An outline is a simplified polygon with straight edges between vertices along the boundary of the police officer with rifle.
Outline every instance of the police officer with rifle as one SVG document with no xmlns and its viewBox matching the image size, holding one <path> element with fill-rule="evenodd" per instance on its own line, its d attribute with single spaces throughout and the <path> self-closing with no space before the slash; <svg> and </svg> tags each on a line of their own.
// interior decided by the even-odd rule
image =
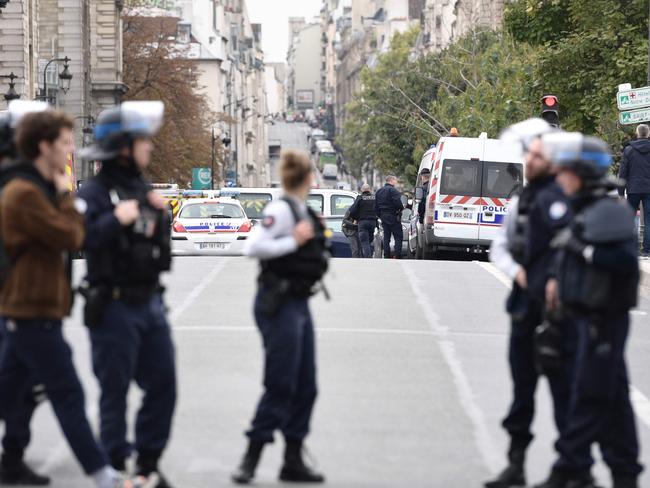
<svg viewBox="0 0 650 488">
<path fill-rule="evenodd" d="M 559 170 L 557 181 L 570 199 L 574 216 L 568 228 L 554 239 L 553 246 L 559 250 L 553 278 L 547 283 L 546 298 L 547 306 L 552 310 L 563 307 L 578 333 L 575 374 L 569 413 L 558 444 L 560 455 L 547 481 L 537 488 L 595 488 L 589 472 L 593 463 L 591 446 L 598 441 L 605 462 L 610 468 L 615 488 L 638 488 L 637 480 L 642 468 L 638 461 L 639 449 L 634 413 L 630 401 L 629 380 L 625 359 L 625 347 L 630 325 L 629 312 L 637 303 L 639 272 L 634 213 L 625 202 L 609 195 L 619 185 L 607 176 L 613 159 L 604 141 L 577 133 L 559 133 L 544 136 L 543 143 L 547 156 Z"/>
<path fill-rule="evenodd" d="M 105 110 L 99 115 L 95 129 L 95 144 L 81 153 L 83 158 L 102 162 L 100 173 L 83 186 L 78 196 L 84 201 L 87 235 L 84 247 L 87 258 L 88 274 L 81 292 L 85 297 L 85 322 L 89 330 L 94 371 L 101 387 L 100 410 L 100 437 L 115 470 L 125 471 L 133 449 L 127 438 L 127 396 L 131 382 L 135 381 L 144 392 L 135 427 L 136 474 L 148 479 L 155 475 L 158 488 L 165 488 L 170 485 L 160 473 L 158 464 L 169 439 L 176 398 L 176 375 L 174 347 L 162 297 L 163 291 L 159 279 L 161 273 L 170 269 L 171 259 L 169 218 L 163 201 L 152 190 L 143 173 L 150 163 L 153 147 L 151 139 L 161 126 L 164 107 L 162 102 L 125 102 L 121 106 Z"/>
<path fill-rule="evenodd" d="M 264 446 L 274 441 L 274 431 L 281 430 L 286 444 L 280 479 L 288 482 L 322 483 L 325 477 L 305 464 L 302 454 L 304 440 L 308 434 L 313 408 L 317 394 L 314 326 L 308 303 L 309 298 L 320 289 L 325 290 L 321 282 L 328 268 L 328 245 L 327 232 L 319 217 L 305 204 L 313 181 L 312 166 L 308 156 L 299 152 L 287 151 L 282 154 L 281 175 L 285 195 L 281 199 L 271 202 L 265 209 L 262 224 L 255 229 L 244 247 L 246 255 L 260 259 L 261 270 L 258 280 L 258 291 L 254 306 L 255 319 L 263 339 L 265 354 L 264 392 L 247 435 L 249 444 L 240 466 L 232 476 L 234 483 L 247 484 L 253 479 Z"/>
</svg>

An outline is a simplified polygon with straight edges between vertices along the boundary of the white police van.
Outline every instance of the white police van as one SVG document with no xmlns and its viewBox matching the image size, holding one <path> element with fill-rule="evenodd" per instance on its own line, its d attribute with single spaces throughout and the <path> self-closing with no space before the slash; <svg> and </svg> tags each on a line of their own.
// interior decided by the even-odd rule
<svg viewBox="0 0 650 488">
<path fill-rule="evenodd" d="M 440 250 L 464 250 L 468 252 L 482 253 L 487 251 L 506 215 L 508 202 L 524 185 L 524 157 L 521 145 L 488 138 L 484 132 L 477 138 L 453 137 L 442 137 L 436 146 L 425 153 L 420 169 L 428 168 L 432 172 L 425 204 L 424 223 L 419 225 L 416 211 L 409 230 L 409 251 L 418 258 L 431 259 Z M 416 190 L 415 210 L 422 197 L 421 190 Z"/>
</svg>

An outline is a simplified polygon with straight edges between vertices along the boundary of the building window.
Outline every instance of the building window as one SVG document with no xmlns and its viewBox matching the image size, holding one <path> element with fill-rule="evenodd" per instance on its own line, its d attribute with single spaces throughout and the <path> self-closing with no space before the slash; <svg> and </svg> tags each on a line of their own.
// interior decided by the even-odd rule
<svg viewBox="0 0 650 488">
<path fill-rule="evenodd" d="M 188 44 L 190 43 L 191 33 L 191 24 L 186 22 L 179 22 L 177 28 L 177 40 L 179 43 Z"/>
</svg>

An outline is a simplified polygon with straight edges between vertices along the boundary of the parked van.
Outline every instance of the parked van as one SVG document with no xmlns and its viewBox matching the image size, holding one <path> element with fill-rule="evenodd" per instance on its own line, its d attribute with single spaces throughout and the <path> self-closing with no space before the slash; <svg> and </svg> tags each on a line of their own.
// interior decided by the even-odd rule
<svg viewBox="0 0 650 488">
<path fill-rule="evenodd" d="M 424 223 L 419 225 L 417 212 L 414 212 L 409 231 L 409 251 L 418 258 L 432 259 L 438 250 L 465 250 L 478 253 L 486 252 L 495 236 L 498 227 L 503 224 L 508 202 L 524 186 L 524 156 L 520 145 L 487 138 L 487 134 L 483 133 L 478 138 L 446 137 L 441 138 L 436 148 L 428 151 L 422 160 L 420 171 L 426 166 L 432 171 L 425 208 Z M 416 190 L 415 210 L 421 198 L 421 190 Z"/>
</svg>

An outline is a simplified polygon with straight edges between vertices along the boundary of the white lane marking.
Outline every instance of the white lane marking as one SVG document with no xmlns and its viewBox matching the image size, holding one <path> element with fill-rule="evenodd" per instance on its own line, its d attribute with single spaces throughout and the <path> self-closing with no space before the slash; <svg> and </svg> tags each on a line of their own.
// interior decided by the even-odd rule
<svg viewBox="0 0 650 488">
<path fill-rule="evenodd" d="M 412 271 L 404 261 L 400 261 L 400 264 L 431 330 L 434 334 L 443 357 L 451 373 L 462 405 L 466 414 L 473 426 L 475 442 L 484 464 L 491 472 L 496 473 L 502 460 L 499 450 L 495 446 L 491 439 L 483 413 L 472 390 L 470 383 L 456 351 L 454 343 L 450 339 L 451 335 L 448 327 L 441 325 L 439 318 L 433 309 L 428 298 L 420 286 Z"/>
<path fill-rule="evenodd" d="M 634 385 L 630 384 L 630 395 L 636 416 L 650 429 L 650 400 L 638 389 Z M 509 288 L 513 287 L 509 281 L 506 281 L 508 277 L 490 263 L 481 263 L 477 262 L 477 264 L 490 273 Z M 631 310 L 632 315 L 646 316 L 647 312 L 636 310 Z M 648 271 L 650 271 L 650 265 L 648 265 Z"/>
<path fill-rule="evenodd" d="M 493 264 L 484 262 L 473 261 L 478 265 L 485 270 L 491 274 L 499 281 L 510 290 L 512 287 L 512 281 L 502 272 L 497 268 Z"/>
<path fill-rule="evenodd" d="M 203 278 L 180 304 L 175 308 L 170 316 L 170 321 L 173 323 L 177 321 L 182 315 L 194 302 L 203 292 L 223 269 L 229 260 L 228 258 L 219 260 L 210 273 Z"/>
</svg>

